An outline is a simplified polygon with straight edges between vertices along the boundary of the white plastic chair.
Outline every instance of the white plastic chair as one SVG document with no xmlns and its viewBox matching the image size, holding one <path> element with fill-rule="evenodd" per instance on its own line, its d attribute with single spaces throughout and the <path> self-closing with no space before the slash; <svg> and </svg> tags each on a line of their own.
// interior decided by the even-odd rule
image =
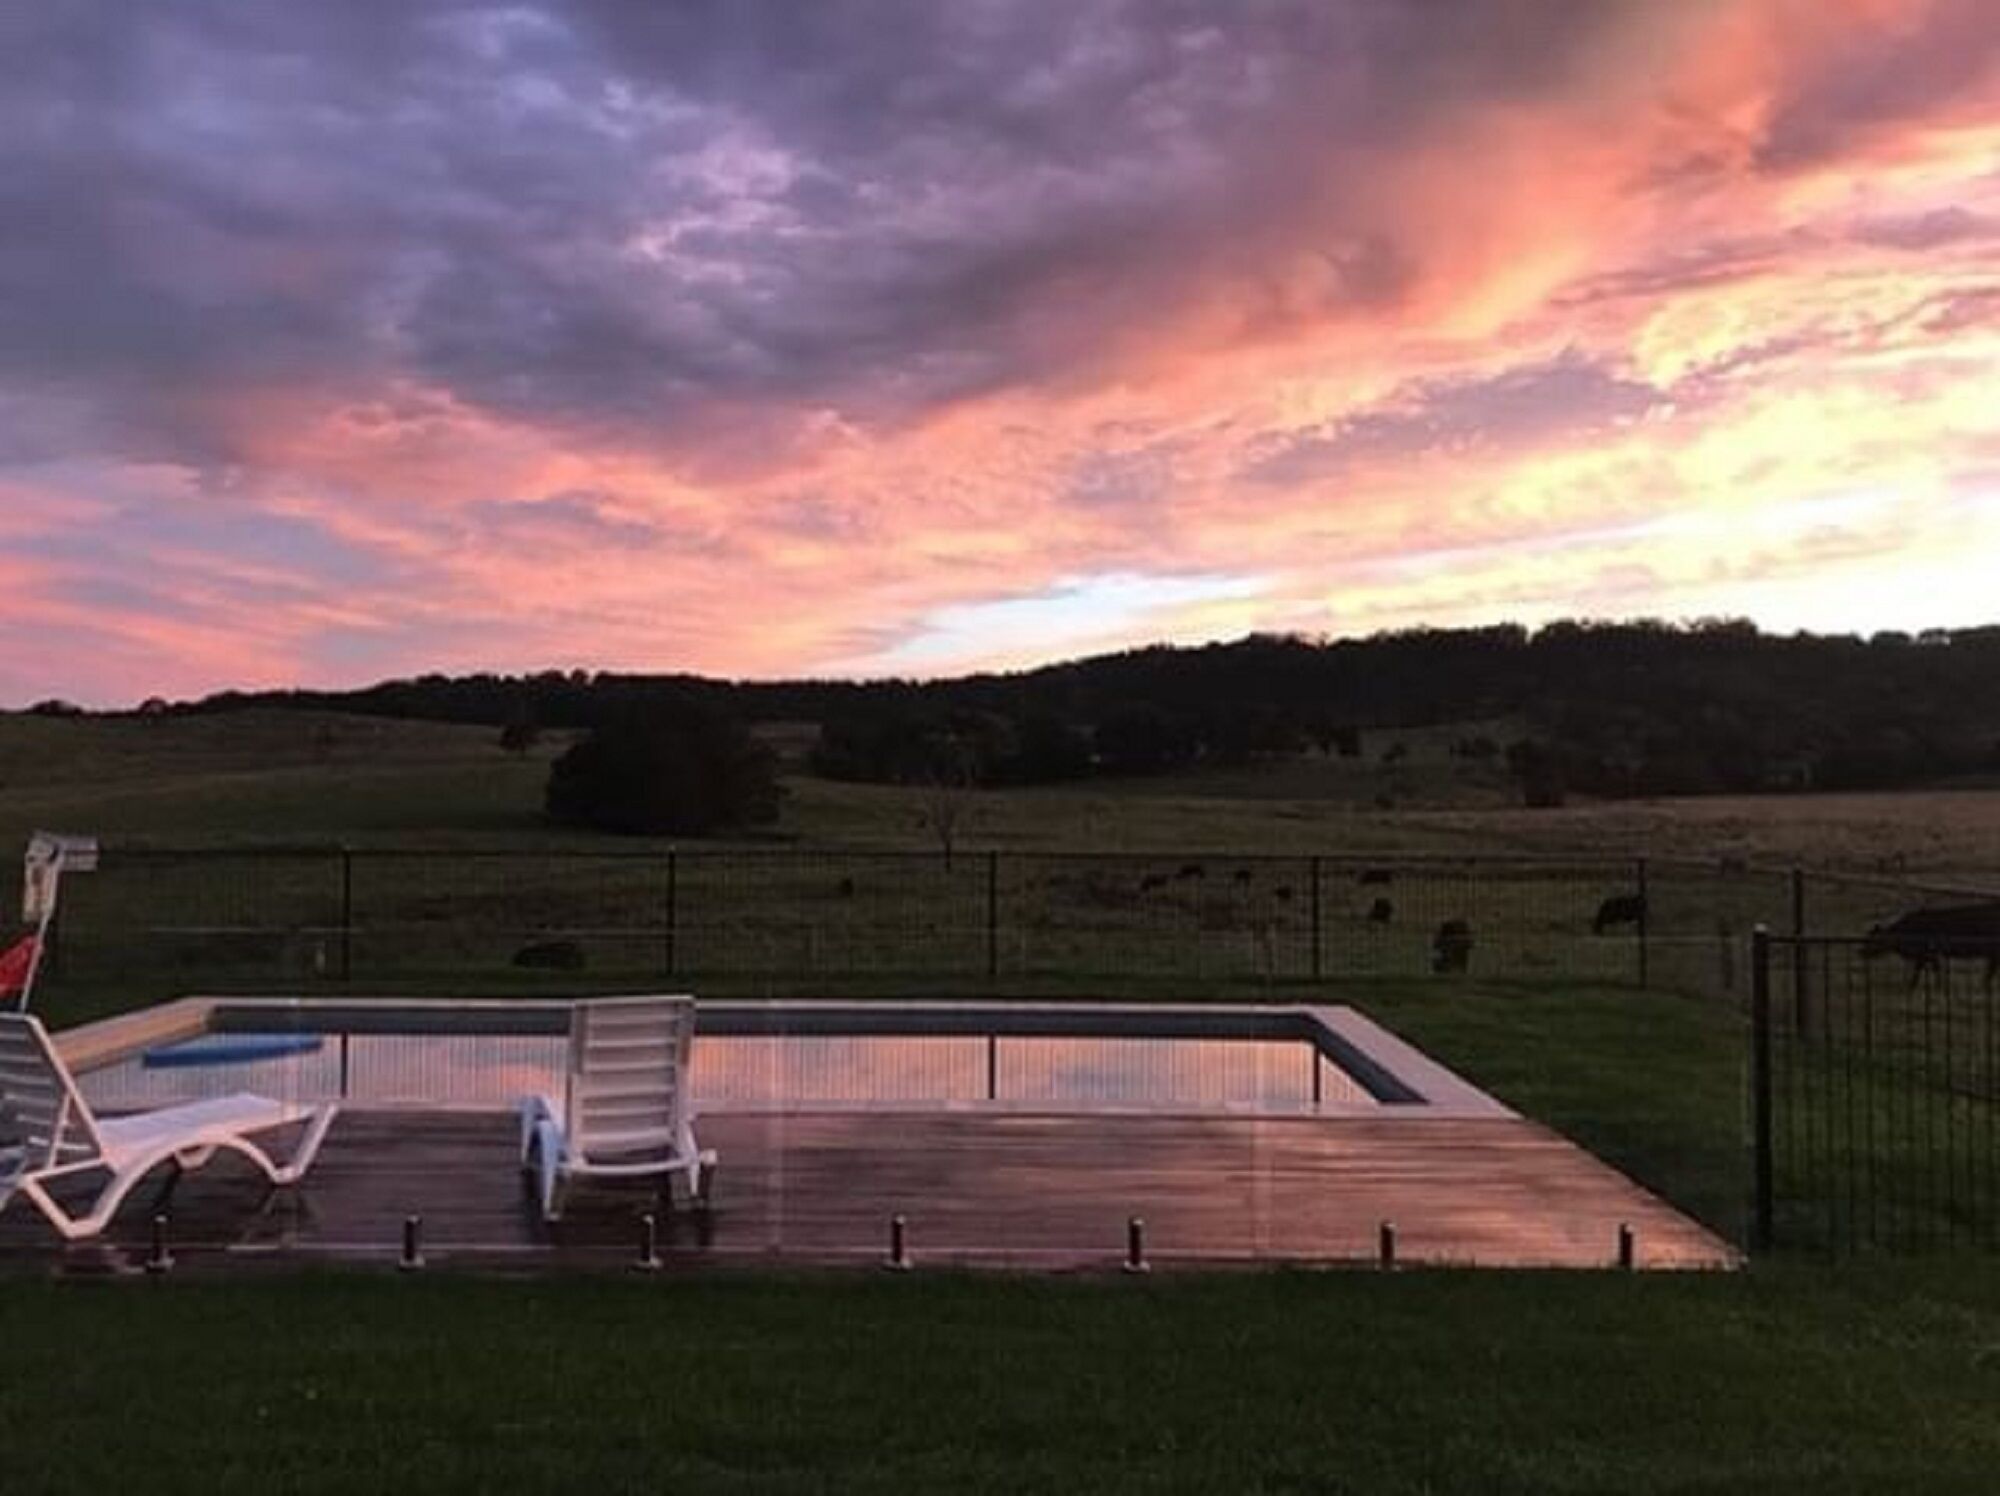
<svg viewBox="0 0 2000 1496">
<path fill-rule="evenodd" d="M 109 1223 L 131 1189 L 154 1167 L 169 1160 L 182 1169 L 200 1168 L 222 1148 L 239 1153 L 256 1163 L 275 1187 L 293 1184 L 308 1171 L 339 1108 L 333 1105 L 302 1107 L 247 1092 L 125 1116 L 96 1119 L 36 1016 L 0 1012 L 0 1210 L 18 1193 L 28 1198 L 68 1241 L 95 1236 Z M 93 1173 L 109 1176 L 87 1211 L 76 1215 L 61 1207 L 46 1187 L 56 1180 Z M 302 1122 L 307 1126 L 289 1162 L 280 1166 L 252 1136 Z"/>
<path fill-rule="evenodd" d="M 559 1221 L 569 1183 L 580 1178 L 625 1179 L 657 1177 L 669 1195 L 678 1176 L 691 1200 L 705 1205 L 717 1155 L 698 1147 L 692 1127 L 688 1083 L 695 1017 L 693 998 L 648 996 L 584 1001 L 573 1005 L 563 1102 L 536 1095 L 520 1103 L 521 1164 L 533 1174 L 545 1221 Z"/>
</svg>

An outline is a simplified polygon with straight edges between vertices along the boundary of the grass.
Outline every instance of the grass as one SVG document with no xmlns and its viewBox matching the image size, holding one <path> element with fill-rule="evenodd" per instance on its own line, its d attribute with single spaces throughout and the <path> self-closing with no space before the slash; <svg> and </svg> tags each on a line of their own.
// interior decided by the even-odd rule
<svg viewBox="0 0 2000 1496">
<path fill-rule="evenodd" d="M 1361 760 L 1309 757 L 1243 768 L 1203 770 L 1156 779 L 972 794 L 963 839 L 970 846 L 1156 851 L 1253 848 L 1271 852 L 1529 852 L 1584 856 L 1733 857 L 1880 872 L 2000 879 L 2000 789 L 1953 788 L 1911 793 L 1742 797 L 1576 804 L 1548 812 L 1514 807 L 1488 767 L 1449 758 L 1458 728 L 1368 735 Z M 527 756 L 502 753 L 490 728 L 257 709 L 208 717 L 47 719 L 0 712 L 0 845 L 16 845 L 35 826 L 194 843 L 310 838 L 546 847 L 553 837 L 539 812 L 548 761 L 565 746 L 557 734 Z M 778 837 L 798 845 L 928 849 L 936 842 L 920 821 L 921 799 L 899 789 L 794 778 Z M 631 846 L 627 840 L 561 835 L 564 844 Z M 1409 757 L 1391 766 L 1381 756 L 1393 741 L 1407 742 Z M 1376 804 L 1386 786 L 1396 806 Z"/>
<path fill-rule="evenodd" d="M 538 812 L 550 749 L 526 757 L 502 753 L 486 729 L 319 714 L 252 711 L 222 717 L 66 719 L 0 715 L 0 845 L 18 845 L 37 826 L 124 840 L 150 839 L 213 845 L 248 839 L 408 837 L 415 829 L 471 837 L 530 837 L 547 834 Z"/>
<path fill-rule="evenodd" d="M 0 1402 L 9 1496 L 129 1486 L 212 1493 L 351 1490 L 1341 1492 L 1395 1493 L 1990 1492 L 2000 1449 L 2000 1276 L 1984 1265 L 1837 1272 L 1789 1269 L 1725 1276 L 1279 1274 L 1149 1281 L 843 1277 L 529 1281 L 286 1278 L 123 1287 L 1 1283 L 12 1394 Z"/>
</svg>

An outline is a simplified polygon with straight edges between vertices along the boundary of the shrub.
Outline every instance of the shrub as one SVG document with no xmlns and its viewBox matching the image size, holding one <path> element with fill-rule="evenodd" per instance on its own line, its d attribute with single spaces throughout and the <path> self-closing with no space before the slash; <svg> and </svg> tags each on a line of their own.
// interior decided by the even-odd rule
<svg viewBox="0 0 2000 1496">
<path fill-rule="evenodd" d="M 1194 755 L 1194 741 L 1186 723 L 1152 703 L 1132 703 L 1113 710 L 1096 727 L 1094 739 L 1096 754 L 1106 771 L 1116 774 L 1154 774 L 1189 761 Z"/>
<path fill-rule="evenodd" d="M 707 835 L 726 828 L 768 823 L 778 818 L 780 795 L 773 754 L 734 719 L 692 708 L 651 708 L 604 724 L 562 754 L 550 767 L 545 806 L 554 820 L 627 834 Z"/>
<path fill-rule="evenodd" d="M 1523 740 L 1510 745 L 1506 755 L 1509 766 L 1521 784 L 1524 804 L 1530 808 L 1561 808 L 1566 802 L 1566 782 L 1560 755 L 1546 744 L 1531 740 Z"/>
</svg>

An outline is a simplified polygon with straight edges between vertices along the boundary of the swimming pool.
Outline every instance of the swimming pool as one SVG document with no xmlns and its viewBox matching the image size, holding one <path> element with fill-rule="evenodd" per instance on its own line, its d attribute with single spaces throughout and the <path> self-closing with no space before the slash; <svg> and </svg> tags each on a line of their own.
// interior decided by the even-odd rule
<svg viewBox="0 0 2000 1496">
<path fill-rule="evenodd" d="M 1069 1114 L 1112 1112 L 1295 1116 L 1369 1114 L 1507 1115 L 1506 1109 L 1350 1008 L 1097 1004 L 718 1002 L 701 1004 L 691 1077 L 696 1107 L 702 1112 L 1011 1110 Z M 197 999 L 205 1034 L 321 1034 L 319 1047 L 244 1063 L 157 1065 L 134 1053 L 83 1071 L 79 1078 L 93 1106 L 116 1111 L 247 1090 L 299 1101 L 340 1100 L 349 1107 L 498 1108 L 532 1093 L 561 1094 L 568 1004 L 498 1001 Z"/>
<path fill-rule="evenodd" d="M 1351 1261 L 1376 1257 L 1391 1223 L 1398 1261 L 1604 1266 L 1636 1229 L 1642 1265 L 1729 1265 L 1729 1247 L 1546 1127 L 1520 1117 L 1360 1013 L 1336 1006 L 969 1002 L 703 1002 L 693 1064 L 701 1141 L 722 1159 L 709 1212 L 668 1210 L 652 1191 L 588 1190 L 552 1229 L 523 1190 L 513 1103 L 558 1083 L 573 1005 L 543 1000 L 190 998 L 53 1035 L 87 1094 L 107 1112 L 242 1089 L 344 1104 L 306 1188 L 271 1196 L 256 1169 L 226 1167 L 163 1180 L 161 1193 L 114 1224 L 121 1260 L 135 1272 L 168 1214 L 174 1252 L 187 1260 L 395 1260 L 418 1221 L 427 1258 L 520 1266 L 631 1262 L 636 1224 L 661 1253 L 695 1261 L 880 1262 L 895 1221 L 905 1221 L 922 1261 L 1062 1270 L 1115 1260 L 1142 1219 L 1150 1254 L 1163 1261 Z M 245 1063 L 145 1069 L 143 1054 L 203 1036 L 320 1036 L 318 1048 L 276 1058 L 266 1043 L 229 1049 L 268 1056 Z M 47 1262 L 47 1232 L 20 1218 L 0 1221 L 0 1257 Z"/>
</svg>

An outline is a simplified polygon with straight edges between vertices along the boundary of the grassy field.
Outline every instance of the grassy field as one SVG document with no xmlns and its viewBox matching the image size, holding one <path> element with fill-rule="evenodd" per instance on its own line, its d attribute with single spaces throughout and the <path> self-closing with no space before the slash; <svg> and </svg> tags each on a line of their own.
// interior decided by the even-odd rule
<svg viewBox="0 0 2000 1496">
<path fill-rule="evenodd" d="M 84 832 L 112 839 L 154 839 L 205 844 L 312 837 L 401 839 L 415 833 L 472 839 L 544 836 L 539 811 L 549 752 L 517 757 L 500 751 L 490 730 L 324 714 L 253 711 L 214 717 L 49 719 L 18 715 L 0 716 L 0 845 L 16 845 L 35 827 Z"/>
<path fill-rule="evenodd" d="M 1588 927 L 1600 900 L 1633 887 L 1637 856 L 1652 855 L 1652 965 L 1660 981 L 1732 991 L 1742 975 L 1731 950 L 1758 919 L 1783 927 L 1790 901 L 1781 876 L 1740 866 L 1744 856 L 1850 866 L 1895 859 L 1903 874 L 1814 892 L 1814 929 L 1858 931 L 1919 899 L 1905 876 L 1972 877 L 2000 843 L 2000 793 L 1583 806 L 1543 813 L 1497 807 L 1488 789 L 1458 783 L 1492 771 L 1451 758 L 1446 743 L 1415 736 L 1392 766 L 1372 735 L 1360 760 L 1308 756 L 1289 764 L 1146 781 L 971 795 L 956 860 L 947 867 L 915 793 L 794 777 L 780 825 L 742 847 L 758 860 L 724 861 L 732 843 L 692 844 L 671 893 L 662 842 L 551 829 L 540 812 L 541 786 L 560 741 L 510 756 L 485 729 L 260 710 L 220 717 L 69 719 L 0 716 L 0 845 L 16 844 L 36 825 L 97 833 L 114 846 L 268 847 L 271 843 L 344 843 L 362 854 L 352 880 L 329 854 L 108 872 L 73 886 L 75 976 L 142 973 L 163 981 L 309 982 L 335 970 L 407 985 L 455 972 L 499 980 L 522 943 L 557 933 L 583 942 L 592 972 L 626 981 L 666 968 L 665 904 L 675 897 L 679 968 L 708 976 L 809 971 L 835 976 L 999 972 L 1028 980 L 1077 973 L 1200 979 L 1409 976 L 1427 971 L 1437 925 L 1465 918 L 1479 934 L 1475 972 L 1510 977 L 1623 979 L 1637 973 L 1629 929 L 1599 940 Z M 1432 784 L 1435 796 L 1384 812 L 1354 792 L 1389 771 Z M 1448 859 L 1513 854 L 1574 859 L 1521 877 Z M 988 952 L 985 850 L 1003 856 L 997 949 Z M 1395 890 L 1356 881 L 1370 859 L 1408 857 Z M 934 854 L 923 863 L 835 864 L 836 850 Z M 459 854 L 448 861 L 393 863 L 379 854 L 417 844 Z M 1073 848 L 1114 860 L 1067 868 L 1022 859 Z M 1329 864 L 1317 928 L 1310 917 L 1308 856 Z M 1393 894 L 1394 921 L 1371 920 L 1374 899 Z M 511 863 L 466 857 L 467 852 L 524 854 Z"/>
<path fill-rule="evenodd" d="M 2 1286 L 11 1394 L 0 1402 L 8 1496 L 126 1487 L 227 1493 L 379 1490 L 1272 1492 L 1443 1493 L 1990 1492 L 2000 1454 L 2000 1276 L 1949 1263 L 1862 1272 L 1785 1269 L 1717 1277 L 1339 1273 L 1145 1281 L 842 1277 L 507 1281 L 285 1278 L 122 1288 L 14 1283 Z"/>
<path fill-rule="evenodd" d="M 1727 857 L 1864 872 L 2000 880 L 2000 789 L 1579 803 L 1557 810 L 1521 810 L 1487 767 L 1450 759 L 1438 740 L 1412 733 L 1407 759 L 1385 766 L 1374 733 L 1360 761 L 1308 756 L 1287 763 L 1082 786 L 970 794 L 961 839 L 968 846 L 1031 850 L 1084 848 L 1138 853 L 1252 849 L 1276 853 L 1525 852 L 1577 856 Z M 37 825 L 182 844 L 329 838 L 365 845 L 412 842 L 466 846 L 635 846 L 631 840 L 551 831 L 541 816 L 541 792 L 559 734 L 525 756 L 501 752 L 491 729 L 324 714 L 250 711 L 215 717 L 51 719 L 0 713 L 0 845 L 16 845 Z M 780 826 L 754 844 L 935 849 L 918 797 L 896 788 L 836 784 L 794 775 Z M 1382 786 L 1400 775 L 1392 809 L 1377 805 Z"/>
</svg>

